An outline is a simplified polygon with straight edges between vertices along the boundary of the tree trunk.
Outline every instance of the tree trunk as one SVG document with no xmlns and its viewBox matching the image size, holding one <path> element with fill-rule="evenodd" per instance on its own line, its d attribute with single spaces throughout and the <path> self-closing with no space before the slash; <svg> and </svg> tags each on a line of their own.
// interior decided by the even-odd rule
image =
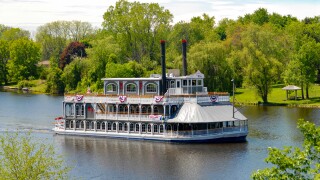
<svg viewBox="0 0 320 180">
<path fill-rule="evenodd" d="M 304 99 L 304 92 L 303 83 L 301 83 L 301 87 L 302 99 Z"/>
<path fill-rule="evenodd" d="M 307 82 L 306 87 L 306 99 L 309 99 L 309 90 L 308 92 L 309 86 Z"/>
</svg>

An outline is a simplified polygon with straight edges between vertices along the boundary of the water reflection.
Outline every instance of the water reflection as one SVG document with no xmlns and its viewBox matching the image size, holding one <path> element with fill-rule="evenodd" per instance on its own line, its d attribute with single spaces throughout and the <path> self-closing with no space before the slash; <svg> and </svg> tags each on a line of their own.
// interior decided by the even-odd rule
<svg viewBox="0 0 320 180">
<path fill-rule="evenodd" d="M 16 94 L 8 92 L 0 92 L 0 131 L 8 129 L 9 131 L 31 129 L 37 137 L 46 138 L 44 142 L 53 143 L 61 153 L 65 155 L 66 160 L 68 165 L 75 166 L 70 175 L 77 178 L 88 179 L 234 179 L 249 179 L 251 172 L 259 168 L 263 168 L 269 165 L 264 163 L 263 159 L 267 157 L 267 147 L 299 146 L 303 141 L 302 135 L 296 127 L 296 123 L 299 118 L 303 118 L 319 125 L 320 109 L 257 106 L 245 107 L 239 110 L 249 119 L 249 132 L 246 143 L 206 144 L 171 144 L 167 143 L 88 137 L 54 135 L 51 130 L 54 117 L 61 115 L 62 111 L 61 106 L 63 98 L 59 97 L 43 95 L 20 94 Z"/>
<path fill-rule="evenodd" d="M 224 178 L 226 168 L 238 166 L 233 162 L 239 160 L 241 161 L 247 157 L 243 153 L 247 151 L 247 143 L 215 144 L 176 144 L 116 139 L 87 137 L 69 136 L 58 135 L 54 137 L 56 142 L 61 146 L 63 151 L 69 159 L 75 160 L 75 164 L 76 170 L 71 173 L 77 177 L 77 172 L 81 171 L 81 176 L 85 178 L 99 178 L 107 179 L 111 178 L 138 179 L 166 179 L 170 176 L 170 179 L 210 179 L 214 176 Z"/>
</svg>

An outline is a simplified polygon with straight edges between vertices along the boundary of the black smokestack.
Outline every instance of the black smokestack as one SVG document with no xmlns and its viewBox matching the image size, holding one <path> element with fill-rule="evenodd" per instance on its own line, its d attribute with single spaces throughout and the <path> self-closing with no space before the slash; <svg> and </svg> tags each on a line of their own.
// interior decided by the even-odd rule
<svg viewBox="0 0 320 180">
<path fill-rule="evenodd" d="M 162 62 L 161 60 L 162 66 L 162 84 L 161 93 L 163 96 L 166 92 L 166 71 L 165 56 L 165 41 L 163 40 L 160 41 L 161 45 L 161 58 Z"/>
<path fill-rule="evenodd" d="M 182 72 L 183 74 L 181 75 L 186 76 L 187 74 L 187 59 L 186 61 L 187 57 L 186 49 L 187 41 L 184 39 L 182 39 L 182 52 L 183 66 L 183 72 Z"/>
</svg>

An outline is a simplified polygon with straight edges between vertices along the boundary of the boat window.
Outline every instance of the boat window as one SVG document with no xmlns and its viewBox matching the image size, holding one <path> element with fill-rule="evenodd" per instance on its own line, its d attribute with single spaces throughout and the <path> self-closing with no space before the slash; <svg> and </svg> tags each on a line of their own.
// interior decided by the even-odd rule
<svg viewBox="0 0 320 180">
<path fill-rule="evenodd" d="M 82 104 L 77 104 L 76 107 L 76 115 L 81 116 L 85 115 L 84 114 L 84 105 Z"/>
<path fill-rule="evenodd" d="M 129 83 L 126 87 L 127 92 L 132 92 L 130 93 L 136 92 L 136 85 L 132 83 Z"/>
<path fill-rule="evenodd" d="M 160 125 L 159 130 L 160 128 L 159 132 L 162 133 L 164 132 L 164 128 L 163 125 Z"/>
<path fill-rule="evenodd" d="M 130 123 L 130 132 L 133 132 L 134 130 L 134 124 L 132 123 Z"/>
<path fill-rule="evenodd" d="M 173 126 L 173 130 L 176 131 L 177 131 L 178 127 L 177 124 L 174 124 Z"/>
<path fill-rule="evenodd" d="M 121 123 L 119 123 L 119 131 L 122 131 L 123 129 L 123 124 Z"/>
<path fill-rule="evenodd" d="M 188 84 L 187 85 L 187 80 L 183 80 L 183 86 L 187 86 Z"/>
<path fill-rule="evenodd" d="M 138 123 L 134 126 L 136 126 L 135 131 L 138 132 L 139 132 L 139 124 Z"/>
<path fill-rule="evenodd" d="M 70 128 L 74 128 L 74 121 L 71 121 L 70 124 Z"/>
<path fill-rule="evenodd" d="M 95 123 L 93 121 L 89 124 L 92 125 L 90 127 L 91 129 L 95 129 Z"/>
<path fill-rule="evenodd" d="M 107 86 L 106 91 L 109 92 L 116 92 L 117 90 L 117 85 L 113 83 L 109 83 Z"/>
<path fill-rule="evenodd" d="M 97 130 L 101 130 L 101 122 L 97 121 L 97 125 L 95 126 L 97 126 Z"/>
<path fill-rule="evenodd" d="M 172 126 L 171 125 L 167 125 L 166 128 L 167 131 L 171 131 L 172 130 Z"/>
<path fill-rule="evenodd" d="M 175 82 L 176 81 L 172 80 L 170 82 L 170 88 L 175 88 Z"/>
<path fill-rule="evenodd" d="M 133 114 L 135 113 L 135 109 L 136 109 L 134 105 L 131 105 L 130 108 L 130 113 Z"/>
<path fill-rule="evenodd" d="M 155 124 L 153 126 L 153 131 L 154 133 L 158 133 L 158 126 L 159 125 Z"/>
<path fill-rule="evenodd" d="M 177 81 L 177 88 L 180 88 L 180 81 Z"/>
<path fill-rule="evenodd" d="M 146 132 L 146 125 L 144 124 L 142 124 L 142 132 Z"/>
<path fill-rule="evenodd" d="M 160 114 L 159 113 L 159 111 L 157 106 L 155 106 L 154 109 L 154 115 Z"/>
<path fill-rule="evenodd" d="M 202 86 L 202 80 L 197 80 L 197 84 L 198 86 Z"/>
<path fill-rule="evenodd" d="M 148 124 L 147 131 L 147 132 L 151 133 L 152 128 L 151 130 L 151 124 Z"/>
<path fill-rule="evenodd" d="M 146 113 L 147 111 L 146 106 L 142 106 L 142 113 Z"/>
<path fill-rule="evenodd" d="M 65 113 L 66 111 L 66 116 L 73 116 L 74 114 L 74 108 L 73 104 L 66 104 L 66 108 Z"/>
<path fill-rule="evenodd" d="M 105 122 L 102 122 L 102 130 L 105 130 Z"/>
<path fill-rule="evenodd" d="M 128 131 L 128 128 L 127 123 L 124 123 L 124 131 Z"/>
<path fill-rule="evenodd" d="M 146 93 L 153 93 L 157 92 L 157 85 L 153 83 L 150 83 L 146 85 Z"/>
<path fill-rule="evenodd" d="M 192 86 L 196 86 L 196 80 L 192 80 Z"/>
<path fill-rule="evenodd" d="M 107 127 L 108 130 L 111 130 L 111 124 L 112 123 L 108 122 Z"/>
<path fill-rule="evenodd" d="M 112 130 L 115 131 L 116 131 L 116 123 L 113 123 L 112 126 Z"/>
</svg>

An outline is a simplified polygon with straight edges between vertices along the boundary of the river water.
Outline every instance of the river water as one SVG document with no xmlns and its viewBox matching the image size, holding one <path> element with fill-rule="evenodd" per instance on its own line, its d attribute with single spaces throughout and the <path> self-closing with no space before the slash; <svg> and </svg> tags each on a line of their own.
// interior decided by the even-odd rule
<svg viewBox="0 0 320 180">
<path fill-rule="evenodd" d="M 302 135 L 296 127 L 296 123 L 299 118 L 303 118 L 319 125 L 320 109 L 256 106 L 243 107 L 239 109 L 249 120 L 249 134 L 247 138 L 247 142 L 241 143 L 195 144 L 177 144 L 157 142 L 88 137 L 56 135 L 51 131 L 53 124 L 54 118 L 62 114 L 62 103 L 63 97 L 57 96 L 25 94 L 21 94 L 10 92 L 0 92 L 0 131 L 32 130 L 33 134 L 44 141 L 45 143 L 52 144 L 56 147 L 58 152 L 64 156 L 67 164 L 74 168 L 70 173 L 70 177 L 78 179 L 159 179 L 234 179 L 249 179 L 252 171 L 270 166 L 263 161 L 267 156 L 267 147 L 300 146 L 303 141 Z"/>
</svg>

